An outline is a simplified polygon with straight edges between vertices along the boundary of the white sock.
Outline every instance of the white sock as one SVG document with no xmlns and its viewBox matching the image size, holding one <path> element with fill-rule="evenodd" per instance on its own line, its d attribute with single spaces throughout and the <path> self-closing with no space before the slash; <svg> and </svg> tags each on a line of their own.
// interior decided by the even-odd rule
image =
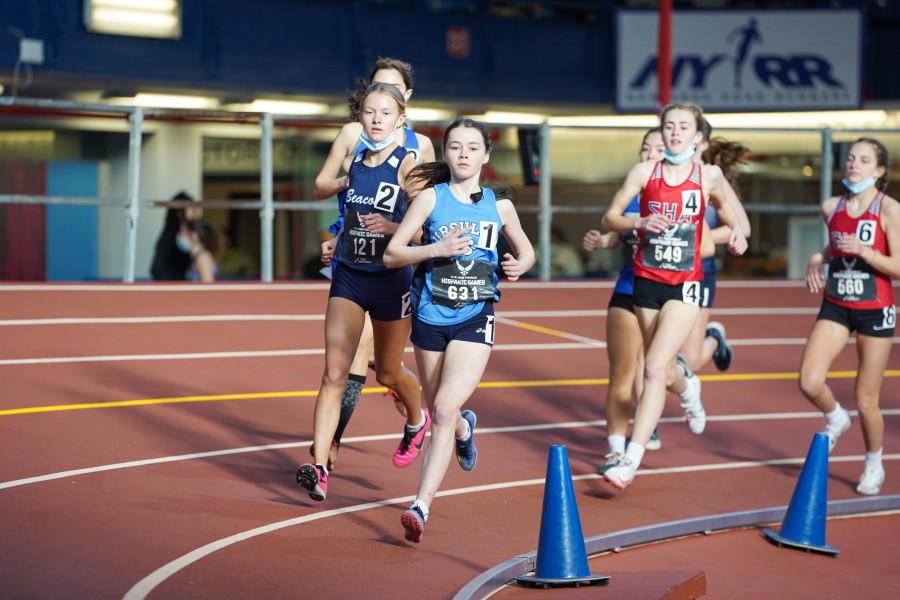
<svg viewBox="0 0 900 600">
<path fill-rule="evenodd" d="M 418 499 L 413 501 L 412 507 L 418 507 L 421 511 L 425 520 L 427 521 L 429 510 L 427 504 Z"/>
<path fill-rule="evenodd" d="M 619 435 L 613 434 L 608 436 L 608 445 L 611 453 L 616 453 L 622 455 L 625 453 L 626 437 L 625 435 Z"/>
<path fill-rule="evenodd" d="M 636 469 L 640 464 L 645 452 L 645 447 L 639 444 L 633 442 L 629 444 L 625 453 L 625 457 L 630 459 Z"/>
<path fill-rule="evenodd" d="M 422 421 L 420 425 L 416 426 L 411 426 L 408 424 L 405 426 L 407 431 L 411 433 L 415 433 L 421 430 L 425 426 L 426 422 L 425 418 L 424 411 L 422 411 Z"/>
<path fill-rule="evenodd" d="M 874 452 L 866 452 L 865 456 L 864 469 L 874 469 L 882 466 L 882 460 L 883 448 L 882 448 Z"/>
<path fill-rule="evenodd" d="M 319 464 L 314 465 L 320 468 L 324 471 L 325 475 L 327 476 L 329 473 L 325 465 Z"/>
<path fill-rule="evenodd" d="M 844 416 L 845 411 L 837 401 L 835 407 L 831 412 L 824 413 L 826 419 L 829 424 L 834 424 L 843 421 L 842 417 Z"/>
<path fill-rule="evenodd" d="M 472 433 L 470 424 L 467 419 L 462 419 L 466 426 L 466 432 L 460 437 L 455 438 L 460 441 L 465 441 L 470 438 Z"/>
<path fill-rule="evenodd" d="M 682 392 L 678 394 L 682 401 L 686 402 L 693 401 L 695 392 L 693 377 L 685 377 L 686 388 Z"/>
</svg>

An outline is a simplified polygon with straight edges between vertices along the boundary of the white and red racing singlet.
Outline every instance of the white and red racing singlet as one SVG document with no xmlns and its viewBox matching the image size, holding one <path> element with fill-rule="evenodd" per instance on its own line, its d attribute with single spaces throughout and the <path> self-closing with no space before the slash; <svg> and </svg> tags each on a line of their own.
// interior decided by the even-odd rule
<svg viewBox="0 0 900 600">
<path fill-rule="evenodd" d="M 700 252 L 703 230 L 702 226 L 706 205 L 702 191 L 701 165 L 694 163 L 689 177 L 683 182 L 674 186 L 667 184 L 663 176 L 663 161 L 659 161 L 655 166 L 640 198 L 640 215 L 644 217 L 654 214 L 663 214 L 669 217 L 670 225 L 663 233 L 639 232 L 640 242 L 634 265 L 634 275 L 670 285 L 703 280 Z"/>
<path fill-rule="evenodd" d="M 882 309 L 894 306 L 894 297 L 890 276 L 877 271 L 861 258 L 845 254 L 840 251 L 838 244 L 841 237 L 855 234 L 862 244 L 882 254 L 888 254 L 887 240 L 880 223 L 882 203 L 885 194 L 879 192 L 866 211 L 858 217 L 851 216 L 846 209 L 846 195 L 841 197 L 835 209 L 828 219 L 828 227 L 831 256 L 825 293 L 829 300 L 841 306 L 857 309 Z"/>
</svg>

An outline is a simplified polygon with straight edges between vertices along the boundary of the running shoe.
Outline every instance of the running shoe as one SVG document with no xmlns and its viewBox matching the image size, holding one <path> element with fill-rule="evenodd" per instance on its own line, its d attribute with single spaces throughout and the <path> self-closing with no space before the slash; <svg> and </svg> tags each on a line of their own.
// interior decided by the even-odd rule
<svg viewBox="0 0 900 600">
<path fill-rule="evenodd" d="M 466 410 L 461 413 L 462 418 L 468 422 L 470 436 L 465 440 L 456 440 L 456 456 L 459 464 L 463 470 L 470 471 L 474 469 L 477 461 L 477 450 L 474 441 L 474 431 L 477 419 L 475 413 L 470 410 Z"/>
<path fill-rule="evenodd" d="M 718 370 L 723 371 L 728 370 L 733 360 L 734 354 L 732 347 L 727 342 L 725 327 L 721 322 L 709 322 L 706 331 L 706 336 L 714 338 L 717 342 L 717 347 L 712 356 L 714 362 Z"/>
<path fill-rule="evenodd" d="M 414 543 L 420 543 L 423 536 L 426 520 L 425 516 L 419 507 L 414 505 L 401 514 L 401 523 L 405 530 L 405 539 Z"/>
<path fill-rule="evenodd" d="M 429 413 L 427 409 L 422 411 L 424 416 L 425 422 L 417 431 L 411 433 L 405 425 L 403 436 L 399 445 L 393 456 L 393 462 L 394 466 L 401 468 L 405 467 L 414 462 L 420 453 L 423 445 L 425 436 L 431 421 Z"/>
<path fill-rule="evenodd" d="M 605 455 L 605 461 L 604 465 L 600 466 L 596 471 L 598 475 L 604 475 L 610 469 L 616 466 L 622 461 L 623 455 L 616 452 L 611 452 Z"/>
<path fill-rule="evenodd" d="M 676 365 L 681 371 L 684 377 L 687 378 L 691 377 L 693 373 L 685 356 L 680 353 L 676 353 Z"/>
<path fill-rule="evenodd" d="M 836 444 L 839 437 L 851 427 L 852 419 L 849 413 L 846 409 L 842 409 L 840 416 L 835 423 L 831 423 L 826 418 L 826 424 L 823 433 L 828 436 L 829 444 L 829 453 L 832 451 Z"/>
<path fill-rule="evenodd" d="M 874 468 L 870 467 L 865 468 L 860 478 L 856 488 L 856 492 L 863 495 L 878 495 L 880 492 L 885 479 L 885 472 L 882 466 L 880 465 Z"/>
<path fill-rule="evenodd" d="M 636 474 L 636 467 L 630 458 L 626 456 L 621 459 L 617 465 L 611 467 L 603 473 L 603 478 L 615 488 L 624 490 L 629 485 L 633 482 Z"/>
<path fill-rule="evenodd" d="M 308 491 L 310 498 L 317 501 L 322 501 L 326 498 L 327 492 L 327 484 L 328 476 L 323 466 L 306 463 L 301 466 L 296 475 L 297 483 L 302 487 Z"/>
<path fill-rule="evenodd" d="M 692 432 L 697 435 L 702 434 L 705 428 L 706 418 L 705 412 L 701 400 L 701 383 L 697 375 L 693 375 L 687 378 L 687 387 L 681 396 L 682 401 L 681 406 L 684 412 L 684 418 Z"/>
<path fill-rule="evenodd" d="M 660 450 L 662 446 L 660 436 L 659 438 L 658 428 L 655 428 L 650 438 L 645 447 L 648 450 Z"/>
<path fill-rule="evenodd" d="M 337 458 L 340 444 L 334 440 L 332 440 L 328 458 L 327 459 L 326 467 L 329 472 L 333 471 Z M 315 457 L 314 450 L 314 444 L 311 444 L 310 449 L 310 454 L 313 458 Z"/>
</svg>

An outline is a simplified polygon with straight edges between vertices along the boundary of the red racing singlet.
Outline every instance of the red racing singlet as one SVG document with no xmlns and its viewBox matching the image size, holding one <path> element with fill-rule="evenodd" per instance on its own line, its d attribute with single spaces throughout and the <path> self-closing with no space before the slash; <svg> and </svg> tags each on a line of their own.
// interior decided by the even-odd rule
<svg viewBox="0 0 900 600">
<path fill-rule="evenodd" d="M 654 214 L 663 214 L 669 217 L 670 225 L 663 233 L 638 232 L 640 241 L 634 264 L 634 275 L 669 285 L 703 280 L 700 252 L 703 230 L 702 224 L 706 207 L 706 202 L 702 192 L 701 169 L 700 164 L 694 163 L 689 177 L 682 183 L 672 186 L 665 182 L 662 170 L 663 160 L 656 164 L 640 198 L 640 216 L 644 217 Z"/>
<path fill-rule="evenodd" d="M 858 217 L 851 216 L 846 209 L 846 195 L 841 197 L 835 209 L 828 219 L 828 227 L 831 256 L 825 294 L 828 299 L 836 304 L 852 309 L 881 309 L 894 306 L 894 297 L 890 276 L 877 271 L 861 258 L 844 254 L 839 250 L 838 242 L 842 236 L 855 234 L 861 243 L 883 254 L 888 254 L 887 241 L 880 222 L 883 192 L 879 192 L 864 213 Z"/>
</svg>

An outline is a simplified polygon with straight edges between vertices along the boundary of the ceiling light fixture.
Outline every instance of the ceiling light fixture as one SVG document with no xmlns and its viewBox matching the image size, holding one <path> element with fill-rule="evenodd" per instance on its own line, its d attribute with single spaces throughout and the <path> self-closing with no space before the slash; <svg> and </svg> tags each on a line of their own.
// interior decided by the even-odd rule
<svg viewBox="0 0 900 600">
<path fill-rule="evenodd" d="M 179 39 L 181 35 L 181 0 L 84 0 L 83 9 L 83 20 L 87 31 L 94 33 L 170 39 Z"/>
<path fill-rule="evenodd" d="M 119 105 L 159 108 L 192 109 L 213 109 L 218 107 L 218 100 L 212 97 L 145 93 L 139 93 L 132 97 L 111 97 L 106 99 L 107 103 Z"/>
<path fill-rule="evenodd" d="M 261 98 L 254 100 L 248 104 L 229 105 L 229 108 L 233 110 L 278 114 L 305 115 L 321 115 L 329 112 L 330 106 L 326 103 L 302 101 L 295 101 L 276 99 L 265 99 Z"/>
</svg>

